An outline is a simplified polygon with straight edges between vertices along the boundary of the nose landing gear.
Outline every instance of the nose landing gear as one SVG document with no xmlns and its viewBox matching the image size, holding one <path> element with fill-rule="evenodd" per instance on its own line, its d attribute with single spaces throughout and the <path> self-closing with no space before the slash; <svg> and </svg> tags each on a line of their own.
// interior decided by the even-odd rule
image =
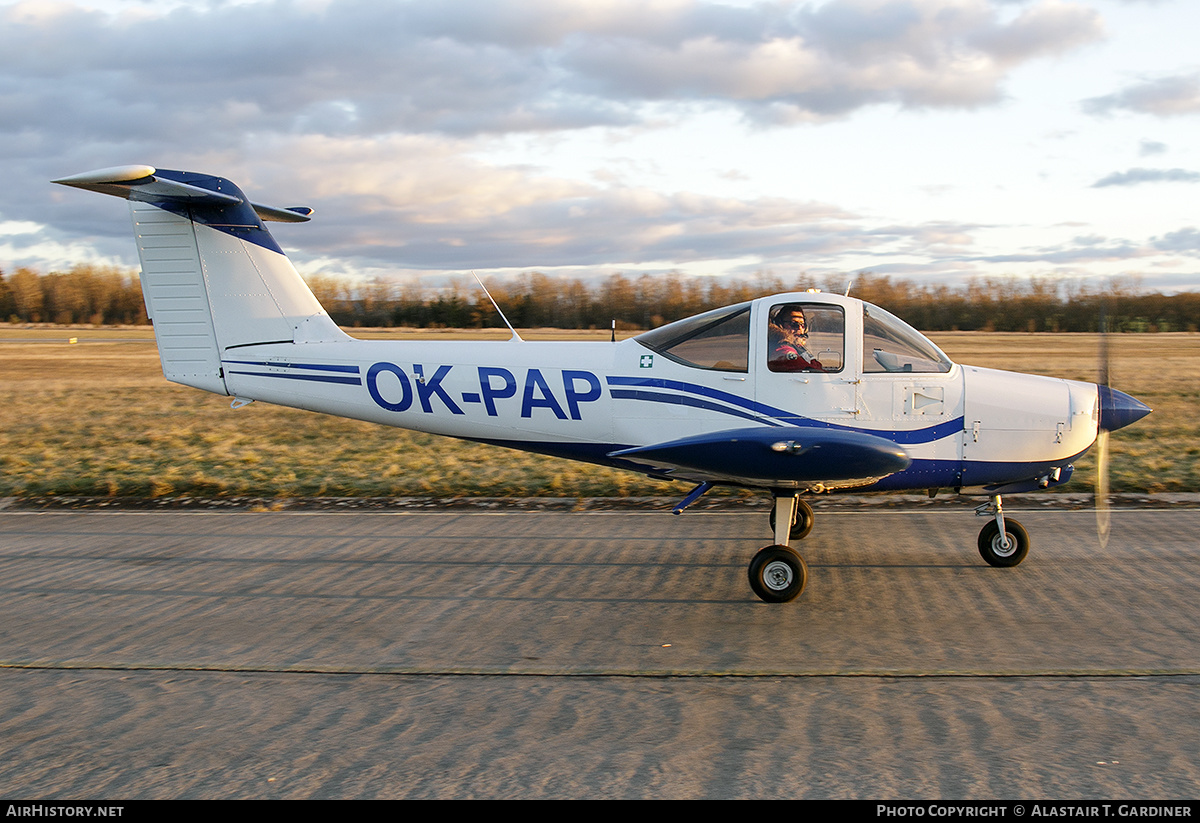
<svg viewBox="0 0 1200 823">
<path fill-rule="evenodd" d="M 1029 552 L 1030 540 L 1027 532 L 1021 524 L 1015 520 L 1004 516 L 1001 495 L 994 495 L 989 502 L 976 509 L 977 516 L 989 516 L 994 518 L 983 526 L 978 537 L 978 547 L 981 557 L 990 565 L 997 567 L 1012 567 L 1021 563 Z"/>
</svg>

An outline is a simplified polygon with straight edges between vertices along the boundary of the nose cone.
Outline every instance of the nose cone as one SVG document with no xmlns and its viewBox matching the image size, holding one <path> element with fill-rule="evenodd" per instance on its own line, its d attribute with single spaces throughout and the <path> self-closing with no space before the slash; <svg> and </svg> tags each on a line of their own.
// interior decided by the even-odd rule
<svg viewBox="0 0 1200 823">
<path fill-rule="evenodd" d="M 1114 431 L 1134 423 L 1150 413 L 1152 409 L 1132 396 L 1103 385 L 1098 385 L 1100 413 L 1099 428 L 1109 431 Z"/>
</svg>

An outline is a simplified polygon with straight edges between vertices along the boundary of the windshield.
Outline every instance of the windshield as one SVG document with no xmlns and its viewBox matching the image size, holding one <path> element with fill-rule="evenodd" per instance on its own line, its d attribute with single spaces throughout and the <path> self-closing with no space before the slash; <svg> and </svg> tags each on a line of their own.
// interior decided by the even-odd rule
<svg viewBox="0 0 1200 823">
<path fill-rule="evenodd" d="M 945 373 L 951 369 L 952 363 L 930 340 L 903 321 L 888 312 L 873 305 L 864 305 L 863 332 L 863 373 L 911 372 L 916 373 Z"/>
<path fill-rule="evenodd" d="M 640 344 L 679 363 L 698 368 L 726 371 L 748 372 L 748 360 L 750 320 L 750 303 L 735 305 L 681 320 L 644 333 L 635 338 Z"/>
</svg>

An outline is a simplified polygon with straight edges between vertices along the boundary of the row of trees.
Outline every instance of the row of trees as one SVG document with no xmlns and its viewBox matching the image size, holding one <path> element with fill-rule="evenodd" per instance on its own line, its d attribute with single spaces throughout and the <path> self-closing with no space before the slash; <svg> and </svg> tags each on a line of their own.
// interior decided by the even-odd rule
<svg viewBox="0 0 1200 823">
<path fill-rule="evenodd" d="M 760 274 L 749 280 L 691 277 L 676 274 L 629 276 L 614 274 L 592 286 L 576 279 L 554 278 L 534 272 L 488 288 L 512 323 L 517 327 L 602 328 L 615 321 L 620 329 L 648 329 L 711 309 L 775 293 L 813 288 L 842 292 L 849 285 L 852 295 L 888 309 L 918 328 L 929 331 L 968 330 L 1078 332 L 1096 331 L 1102 312 L 1114 331 L 1200 331 L 1200 293 L 1143 293 L 1125 283 L 1100 292 L 1055 280 L 975 279 L 960 287 L 924 284 L 865 273 L 848 278 L 830 277 L 821 282 L 804 274 L 789 283 L 772 274 Z M 432 293 L 413 285 L 395 287 L 379 280 L 357 289 L 343 280 L 318 276 L 309 280 L 315 294 L 338 323 L 346 326 L 499 327 L 504 324 L 475 282 L 459 281 Z"/>
<path fill-rule="evenodd" d="M 78 265 L 66 272 L 40 274 L 28 268 L 19 268 L 10 274 L 0 271 L 0 318 L 16 323 L 42 322 L 99 325 L 144 324 L 148 322 L 137 274 L 129 270 L 88 265 Z"/>
<path fill-rule="evenodd" d="M 803 274 L 791 283 L 768 273 L 746 280 L 682 276 L 677 274 L 629 276 L 615 274 L 591 284 L 577 279 L 556 278 L 535 272 L 488 286 L 510 321 L 517 327 L 607 328 L 614 320 L 621 329 L 645 329 L 711 309 L 768 294 L 812 288 L 843 291 L 886 308 L 922 330 L 1055 331 L 1094 331 L 1103 309 L 1113 331 L 1200 331 L 1200 293 L 1162 294 L 1141 292 L 1125 284 L 1100 292 L 1056 280 L 974 279 L 962 286 L 933 285 L 869 274 L 817 281 Z M 23 268 L 0 274 L 0 318 L 18 323 L 41 322 L 106 325 L 147 323 L 136 272 L 81 264 L 68 271 L 42 274 Z M 317 275 L 308 279 L 315 294 L 336 322 L 344 326 L 498 327 L 504 324 L 475 282 L 459 278 L 440 290 L 379 279 L 364 283 Z"/>
</svg>

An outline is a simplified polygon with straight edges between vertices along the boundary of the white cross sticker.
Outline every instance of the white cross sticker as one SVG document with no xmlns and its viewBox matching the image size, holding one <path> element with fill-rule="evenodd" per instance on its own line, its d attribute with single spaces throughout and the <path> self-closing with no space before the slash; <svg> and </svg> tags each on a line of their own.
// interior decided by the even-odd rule
<svg viewBox="0 0 1200 823">
<path fill-rule="evenodd" d="M 653 365 L 653 355 L 648 354 L 640 356 L 640 368 L 651 368 Z"/>
</svg>

